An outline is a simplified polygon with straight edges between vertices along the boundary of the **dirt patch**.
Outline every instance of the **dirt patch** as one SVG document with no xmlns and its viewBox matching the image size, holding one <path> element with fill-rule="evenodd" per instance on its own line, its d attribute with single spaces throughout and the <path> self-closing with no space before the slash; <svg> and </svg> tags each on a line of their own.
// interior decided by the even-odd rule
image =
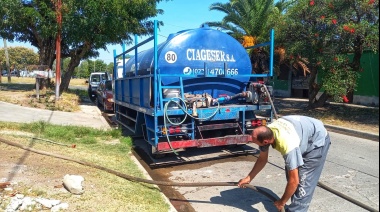
<svg viewBox="0 0 380 212">
<path fill-rule="evenodd" d="M 59 101 L 56 100 L 55 90 L 46 87 L 42 89 L 37 92 L 34 84 L 2 84 L 0 87 L 0 101 L 16 104 L 22 106 L 43 109 L 63 111 L 70 112 L 80 111 L 79 103 L 84 102 L 89 102 L 89 99 L 85 99 L 83 94 L 79 95 L 76 91 L 62 93 L 59 98 Z"/>
<path fill-rule="evenodd" d="M 76 209 L 83 207 L 83 202 L 78 200 L 82 198 L 88 198 L 88 194 L 97 193 L 101 194 L 105 192 L 93 176 L 96 172 L 92 169 L 76 164 L 64 161 L 50 157 L 37 154 L 0 143 L 0 149 L 2 149 L 0 168 L 0 182 L 11 182 L 11 185 L 7 186 L 7 188 L 0 188 L 0 193 L 1 203 L 0 208 L 5 209 L 11 197 L 17 194 L 20 194 L 34 198 L 41 197 L 60 200 L 69 204 L 70 211 L 79 211 Z M 62 181 L 65 174 L 73 174 L 83 176 L 86 180 L 84 186 L 87 193 L 82 196 L 71 195 L 62 185 Z"/>
</svg>

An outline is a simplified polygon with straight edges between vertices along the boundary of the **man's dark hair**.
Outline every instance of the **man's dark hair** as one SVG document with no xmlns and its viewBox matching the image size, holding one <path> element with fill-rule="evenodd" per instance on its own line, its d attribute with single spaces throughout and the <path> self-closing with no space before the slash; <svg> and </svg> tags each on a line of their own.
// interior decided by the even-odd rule
<svg viewBox="0 0 380 212">
<path fill-rule="evenodd" d="M 257 134 L 257 139 L 259 142 L 263 142 L 265 140 L 271 139 L 275 136 L 274 135 L 272 131 L 269 127 L 265 126 L 263 126 L 264 130 L 261 132 Z"/>
</svg>

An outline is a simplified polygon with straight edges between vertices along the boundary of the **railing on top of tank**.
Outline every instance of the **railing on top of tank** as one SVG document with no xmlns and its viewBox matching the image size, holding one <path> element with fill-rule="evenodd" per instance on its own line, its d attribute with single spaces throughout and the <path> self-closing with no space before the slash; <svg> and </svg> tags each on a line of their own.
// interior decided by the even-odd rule
<svg viewBox="0 0 380 212">
<path fill-rule="evenodd" d="M 257 48 L 265 46 L 270 46 L 270 53 L 269 70 L 269 75 L 267 74 L 256 74 L 253 76 L 258 77 L 269 77 L 273 76 L 274 58 L 274 40 L 275 34 L 274 29 L 271 29 L 270 32 L 270 41 L 263 43 L 248 47 L 244 48 L 246 49 L 250 49 Z"/>
<path fill-rule="evenodd" d="M 127 50 L 125 50 L 125 44 L 123 43 L 122 47 L 123 51 L 122 53 L 117 55 L 116 52 L 116 50 L 113 50 L 114 58 L 114 64 L 118 64 L 117 63 L 117 58 L 121 56 L 122 56 L 123 60 L 122 64 L 123 70 L 123 74 L 121 75 L 125 76 L 125 64 L 126 54 L 127 54 L 132 51 L 135 50 L 135 63 L 137 63 L 138 59 L 138 47 L 140 47 L 153 40 L 154 40 L 154 50 L 155 54 L 154 56 L 155 66 L 156 68 L 157 48 L 157 38 L 156 40 L 157 34 L 157 21 L 155 21 L 154 24 L 155 24 L 154 29 L 154 36 L 150 37 L 143 41 L 139 43 L 138 42 L 138 38 L 136 34 L 135 37 L 135 45 Z M 114 68 L 114 79 L 116 79 L 117 66 L 115 65 Z M 137 70 L 137 65 L 135 65 L 135 66 Z"/>
<path fill-rule="evenodd" d="M 117 64 L 117 58 L 121 56 L 123 57 L 123 71 L 122 76 L 125 76 L 125 71 L 126 73 L 125 66 L 125 59 L 127 58 L 124 56 L 133 50 L 135 50 L 135 66 L 137 71 L 138 63 L 138 47 L 139 47 L 153 40 L 154 42 L 154 79 L 157 80 L 157 69 L 158 61 L 157 63 L 158 53 L 158 41 L 157 37 L 158 33 L 157 31 L 158 21 L 154 19 L 154 35 L 151 37 L 145 40 L 140 43 L 138 43 L 137 35 L 135 35 L 135 46 L 125 51 L 125 45 L 123 42 L 123 52 L 117 56 L 116 51 L 117 50 L 113 50 L 114 58 L 114 64 Z M 114 65 L 113 78 L 115 81 L 117 78 L 117 65 Z M 154 83 L 154 89 L 156 92 L 158 88 L 157 83 Z M 157 105 L 157 98 L 154 98 L 154 105 Z M 116 88 L 115 91 L 115 95 L 117 95 L 118 94 Z"/>
</svg>

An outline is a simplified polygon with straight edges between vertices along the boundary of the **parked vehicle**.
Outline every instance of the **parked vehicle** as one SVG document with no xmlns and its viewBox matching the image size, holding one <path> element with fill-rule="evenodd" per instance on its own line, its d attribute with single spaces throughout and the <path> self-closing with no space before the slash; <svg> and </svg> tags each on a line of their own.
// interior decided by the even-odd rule
<svg viewBox="0 0 380 212">
<path fill-rule="evenodd" d="M 19 77 L 20 75 L 18 70 L 13 70 L 12 72 L 11 70 L 11 75 L 9 76 L 17 77 L 15 76 Z M 3 70 L 1 74 L 3 74 L 1 75 L 5 77 L 8 76 L 8 72 L 5 70 Z"/>
<path fill-rule="evenodd" d="M 92 74 L 91 72 L 89 79 L 85 81 L 87 82 L 85 83 L 89 83 L 88 88 L 88 94 L 92 102 L 93 100 L 93 103 L 96 99 L 96 91 L 101 81 L 105 80 L 109 80 L 111 79 L 110 75 L 106 72 L 93 72 Z"/>
<path fill-rule="evenodd" d="M 112 84 L 112 80 L 103 80 L 99 85 L 96 91 L 96 97 L 97 105 L 105 112 L 113 112 L 114 110 L 113 88 Z"/>
<path fill-rule="evenodd" d="M 270 41 L 247 48 L 267 48 L 270 53 L 269 73 L 253 74 L 251 62 L 246 49 L 235 39 L 226 33 L 205 26 L 195 29 L 186 30 L 171 34 L 165 42 L 157 45 L 157 21 L 155 21 L 154 35 L 150 38 L 141 42 L 134 47 L 118 55 L 114 52 L 114 65 L 118 58 L 125 58 L 129 52 L 138 52 L 138 47 L 150 43 L 153 47 L 139 53 L 128 60 L 123 68 L 121 79 L 114 76 L 115 116 L 119 126 L 130 131 L 133 135 L 142 136 L 151 148 L 149 151 L 153 157 L 161 157 L 167 153 L 177 154 L 187 148 L 195 148 L 237 145 L 243 145 L 250 142 L 253 129 L 271 122 L 274 115 L 271 98 L 273 90 L 268 81 L 273 75 L 274 35 L 274 29 L 270 33 Z M 115 65 L 114 74 L 118 71 Z"/>
</svg>

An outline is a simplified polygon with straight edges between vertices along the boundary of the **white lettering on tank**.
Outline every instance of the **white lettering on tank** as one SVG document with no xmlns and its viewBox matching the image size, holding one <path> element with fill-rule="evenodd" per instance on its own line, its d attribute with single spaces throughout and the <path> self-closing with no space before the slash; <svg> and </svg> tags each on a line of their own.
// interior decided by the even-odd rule
<svg viewBox="0 0 380 212">
<path fill-rule="evenodd" d="M 199 50 L 196 50 L 196 58 L 193 60 L 202 60 L 201 57 Z"/>
<path fill-rule="evenodd" d="M 194 51 L 196 50 L 192 49 L 187 49 L 187 58 L 189 61 L 194 60 L 195 60 L 194 55 Z"/>
<path fill-rule="evenodd" d="M 190 61 L 203 61 L 222 62 L 236 62 L 236 61 L 233 54 L 228 54 L 225 52 L 220 50 L 204 49 L 187 49 L 186 54 L 187 60 Z"/>
<path fill-rule="evenodd" d="M 207 59 L 206 50 L 203 50 L 202 48 L 201 53 L 201 59 L 204 61 L 208 60 Z"/>
<path fill-rule="evenodd" d="M 223 59 L 225 58 L 225 54 L 222 50 L 221 53 L 221 60 L 219 60 L 223 62 L 227 60 Z"/>
</svg>

